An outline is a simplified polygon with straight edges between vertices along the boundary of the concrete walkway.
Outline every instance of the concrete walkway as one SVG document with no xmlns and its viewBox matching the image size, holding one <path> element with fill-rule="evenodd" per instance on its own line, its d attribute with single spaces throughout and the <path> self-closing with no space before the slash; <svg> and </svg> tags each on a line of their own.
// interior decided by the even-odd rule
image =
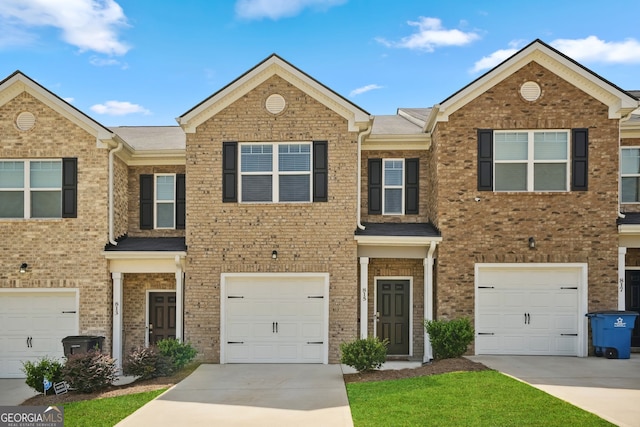
<svg viewBox="0 0 640 427">
<path fill-rule="evenodd" d="M 630 359 L 611 359 L 592 357 L 584 358 L 548 356 L 473 356 L 468 359 L 482 363 L 488 367 L 509 375 L 594 414 L 619 426 L 634 427 L 640 426 L 640 354 L 632 354 Z"/>
<path fill-rule="evenodd" d="M 19 405 L 28 399 L 38 394 L 35 390 L 26 385 L 25 379 L 0 379 L 0 406 L 15 406 Z"/>
<path fill-rule="evenodd" d="M 119 423 L 120 427 L 155 426 L 194 426 L 209 425 L 234 426 L 353 426 L 346 390 L 340 365 L 211 365 L 202 365 L 187 378 Z"/>
</svg>

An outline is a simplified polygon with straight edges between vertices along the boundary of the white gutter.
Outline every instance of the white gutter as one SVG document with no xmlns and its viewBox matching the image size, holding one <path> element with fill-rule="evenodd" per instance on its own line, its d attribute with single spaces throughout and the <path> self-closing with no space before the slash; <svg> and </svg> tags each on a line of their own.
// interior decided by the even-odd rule
<svg viewBox="0 0 640 427">
<path fill-rule="evenodd" d="M 364 138 L 370 134 L 372 129 L 371 123 L 366 130 L 358 134 L 357 147 L 357 198 L 357 228 L 361 230 L 365 229 L 361 222 L 361 183 L 362 179 L 361 174 L 362 146 L 362 142 Z"/>
<path fill-rule="evenodd" d="M 111 245 L 117 246 L 117 243 L 114 238 L 114 157 L 116 152 L 122 150 L 123 146 L 123 142 L 118 142 L 117 146 L 109 151 L 108 167 L 109 169 L 109 207 L 108 205 L 109 213 L 109 234 L 108 238 Z"/>
</svg>

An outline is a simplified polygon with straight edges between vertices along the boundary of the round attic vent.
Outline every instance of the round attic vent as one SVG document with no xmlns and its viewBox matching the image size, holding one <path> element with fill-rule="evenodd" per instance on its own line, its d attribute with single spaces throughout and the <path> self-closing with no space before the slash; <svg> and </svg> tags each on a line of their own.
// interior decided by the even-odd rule
<svg viewBox="0 0 640 427">
<path fill-rule="evenodd" d="M 16 121 L 16 125 L 19 130 L 26 131 L 32 129 L 35 124 L 35 117 L 33 113 L 27 112 L 22 112 L 17 116 Z"/>
<path fill-rule="evenodd" d="M 524 99 L 531 102 L 535 101 L 540 98 L 541 92 L 541 88 L 537 83 L 532 81 L 528 81 L 523 84 L 520 89 L 520 93 Z"/>
<path fill-rule="evenodd" d="M 272 114 L 277 114 L 283 111 L 286 105 L 286 101 L 285 101 L 284 97 L 278 94 L 273 94 L 268 97 L 266 101 L 265 106 L 268 112 Z"/>
</svg>

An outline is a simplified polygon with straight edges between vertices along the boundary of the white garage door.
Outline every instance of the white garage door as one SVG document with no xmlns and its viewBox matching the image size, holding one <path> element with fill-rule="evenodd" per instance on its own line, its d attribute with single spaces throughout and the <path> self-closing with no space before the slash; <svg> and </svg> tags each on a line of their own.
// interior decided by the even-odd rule
<svg viewBox="0 0 640 427">
<path fill-rule="evenodd" d="M 295 275 L 259 276 L 229 276 L 223 279 L 223 316 L 224 320 L 222 340 L 222 363 L 326 363 L 327 354 L 327 309 L 328 287 L 326 276 L 299 276 Z"/>
<path fill-rule="evenodd" d="M 60 359 L 64 356 L 61 340 L 65 337 L 71 335 L 77 335 L 78 329 L 78 319 L 76 303 L 76 291 L 31 292 L 0 292 L 0 359 L 0 378 L 24 378 L 25 374 L 21 370 L 23 361 L 34 361 L 45 356 Z"/>
<path fill-rule="evenodd" d="M 580 316 L 580 305 L 583 271 L 581 267 L 565 267 L 555 265 L 534 267 L 481 267 L 476 269 L 476 354 L 547 355 L 580 355 L 583 329 L 584 315 Z"/>
</svg>

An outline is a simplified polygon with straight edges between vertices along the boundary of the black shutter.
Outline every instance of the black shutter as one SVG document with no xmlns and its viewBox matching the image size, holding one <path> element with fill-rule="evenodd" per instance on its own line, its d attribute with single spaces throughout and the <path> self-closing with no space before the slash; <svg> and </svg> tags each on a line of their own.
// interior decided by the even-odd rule
<svg viewBox="0 0 640 427">
<path fill-rule="evenodd" d="M 478 191 L 493 191 L 493 130 L 489 129 L 478 129 L 478 169 L 477 173 Z"/>
<path fill-rule="evenodd" d="M 572 152 L 571 191 L 588 191 L 588 129 L 584 128 L 579 129 L 572 129 Z"/>
<path fill-rule="evenodd" d="M 313 202 L 328 202 L 328 164 L 327 141 L 313 141 Z"/>
<path fill-rule="evenodd" d="M 150 174 L 142 174 L 140 177 L 140 229 L 153 229 L 154 225 L 154 175 Z"/>
<path fill-rule="evenodd" d="M 382 159 L 378 158 L 372 158 L 368 160 L 368 213 L 371 215 L 378 215 L 382 214 Z"/>
<path fill-rule="evenodd" d="M 223 172 L 222 193 L 222 202 L 237 202 L 237 146 L 237 142 L 223 142 L 223 151 L 222 168 Z"/>
<path fill-rule="evenodd" d="M 176 229 L 185 229 L 186 217 L 186 193 L 185 178 L 185 174 L 176 174 L 176 203 L 175 207 L 176 209 L 175 213 L 176 217 Z"/>
<path fill-rule="evenodd" d="M 411 215 L 412 214 L 417 215 L 419 212 L 419 158 L 405 159 L 405 214 Z"/>
<path fill-rule="evenodd" d="M 61 214 L 62 218 L 77 218 L 77 158 L 62 158 L 62 210 Z"/>
</svg>

